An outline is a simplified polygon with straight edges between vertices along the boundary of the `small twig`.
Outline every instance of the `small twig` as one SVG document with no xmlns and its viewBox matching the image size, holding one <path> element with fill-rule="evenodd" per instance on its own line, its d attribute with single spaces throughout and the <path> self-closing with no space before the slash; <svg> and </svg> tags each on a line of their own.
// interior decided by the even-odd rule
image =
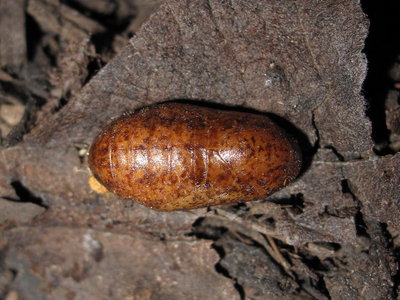
<svg viewBox="0 0 400 300">
<path fill-rule="evenodd" d="M 215 209 L 215 213 L 217 213 L 217 215 L 212 215 L 215 217 L 222 217 L 231 221 L 237 223 L 250 229 L 266 235 L 267 236 L 271 236 L 276 238 L 276 236 L 275 232 L 264 227 L 260 225 L 250 221 L 247 221 L 233 213 L 220 209 Z"/>
<path fill-rule="evenodd" d="M 271 246 L 274 252 L 274 256 L 277 261 L 281 264 L 283 268 L 287 271 L 290 269 L 290 264 L 284 257 L 281 253 L 274 240 L 271 236 L 266 236 L 266 238 L 268 242 Z"/>
<path fill-rule="evenodd" d="M 273 238 L 276 238 L 276 235 L 273 231 L 269 230 L 262 226 L 250 221 L 247 221 L 235 214 L 221 209 L 215 209 L 208 212 L 206 215 L 212 214 L 212 217 L 225 220 L 228 220 L 237 224 L 241 226 L 242 230 L 231 230 L 230 232 L 241 240 L 243 240 L 235 231 L 246 236 L 259 243 L 266 251 L 272 259 L 274 259 L 291 278 L 295 278 L 294 274 L 290 269 L 290 264 L 284 257 L 281 253 L 275 242 Z"/>
</svg>

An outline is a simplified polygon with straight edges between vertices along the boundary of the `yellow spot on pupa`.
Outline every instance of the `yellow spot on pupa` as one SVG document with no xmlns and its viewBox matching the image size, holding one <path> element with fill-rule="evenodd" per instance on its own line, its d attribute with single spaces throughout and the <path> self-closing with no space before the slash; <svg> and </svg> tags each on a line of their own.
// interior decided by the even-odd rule
<svg viewBox="0 0 400 300">
<path fill-rule="evenodd" d="M 109 192 L 94 176 L 90 176 L 88 182 L 91 189 L 95 192 L 99 194 L 104 194 Z"/>
</svg>

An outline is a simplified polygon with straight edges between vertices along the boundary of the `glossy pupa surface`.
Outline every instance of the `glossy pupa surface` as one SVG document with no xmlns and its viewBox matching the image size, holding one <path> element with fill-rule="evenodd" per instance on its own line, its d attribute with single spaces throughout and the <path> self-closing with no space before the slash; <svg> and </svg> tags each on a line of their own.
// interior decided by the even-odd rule
<svg viewBox="0 0 400 300">
<path fill-rule="evenodd" d="M 125 115 L 106 126 L 94 140 L 89 153 L 89 166 L 94 176 L 110 191 L 122 197 L 134 200 L 154 209 L 167 211 L 181 210 L 262 199 L 289 183 L 298 175 L 301 165 L 301 156 L 297 142 L 266 116 L 250 113 L 217 109 L 181 103 L 165 103 L 144 108 L 130 115 Z"/>
</svg>

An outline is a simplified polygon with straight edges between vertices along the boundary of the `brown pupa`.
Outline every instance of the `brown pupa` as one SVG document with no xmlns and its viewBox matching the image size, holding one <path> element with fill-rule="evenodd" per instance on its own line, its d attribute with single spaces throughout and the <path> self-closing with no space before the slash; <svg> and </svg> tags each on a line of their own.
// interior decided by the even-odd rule
<svg viewBox="0 0 400 300">
<path fill-rule="evenodd" d="M 298 175 L 301 165 L 301 155 L 296 141 L 291 138 L 279 127 L 268 118 L 257 114 L 217 109 L 180 103 L 165 103 L 144 108 L 130 115 L 123 116 L 104 128 L 94 141 L 89 152 L 89 166 L 94 176 L 110 191 L 122 197 L 132 199 L 154 209 L 163 211 L 184 210 L 223 204 L 229 204 L 262 199 L 286 185 Z"/>
</svg>

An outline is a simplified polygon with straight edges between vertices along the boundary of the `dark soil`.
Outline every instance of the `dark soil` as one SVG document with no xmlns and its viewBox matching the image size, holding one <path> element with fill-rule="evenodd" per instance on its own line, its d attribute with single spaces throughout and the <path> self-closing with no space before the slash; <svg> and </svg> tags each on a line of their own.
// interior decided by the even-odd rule
<svg viewBox="0 0 400 300">
<path fill-rule="evenodd" d="M 397 38 L 400 25 L 400 3 L 396 0 L 381 2 L 370 0 L 359 1 L 263 0 L 213 1 L 151 0 L 0 0 L 0 299 L 298 299 L 399 299 L 400 217 L 400 45 Z M 87 151 L 93 139 L 106 124 L 122 114 L 151 104 L 175 100 L 267 114 L 299 140 L 303 156 L 302 172 L 296 181 L 266 199 L 235 205 L 174 212 L 156 212 L 132 201 L 102 192 L 93 185 L 87 165 Z"/>
</svg>

